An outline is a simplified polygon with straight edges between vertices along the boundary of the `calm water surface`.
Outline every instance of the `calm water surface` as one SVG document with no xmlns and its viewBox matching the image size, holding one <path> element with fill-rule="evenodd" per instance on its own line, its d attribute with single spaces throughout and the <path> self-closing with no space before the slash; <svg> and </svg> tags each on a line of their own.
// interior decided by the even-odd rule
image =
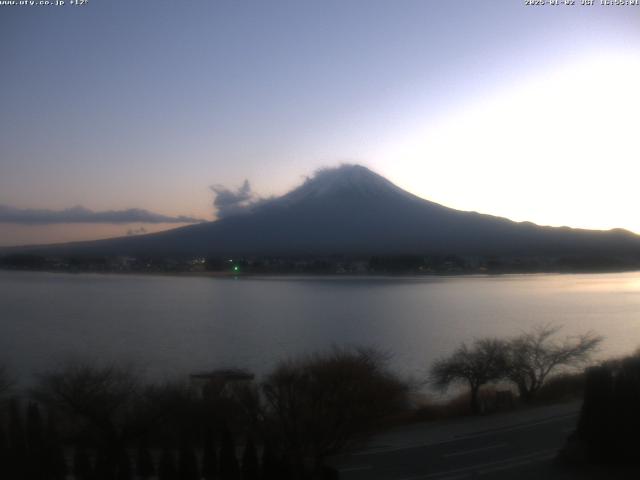
<svg viewBox="0 0 640 480">
<path fill-rule="evenodd" d="M 393 353 L 392 365 L 400 372 L 422 376 L 433 359 L 452 350 L 459 342 L 487 335 L 510 336 L 539 323 L 551 322 L 563 325 L 566 335 L 592 330 L 606 336 L 600 357 L 629 353 L 640 347 L 640 273 L 575 275 L 528 275 L 489 277 L 385 278 L 238 278 L 171 277 L 83 274 L 79 275 L 0 271 L 0 361 L 8 363 L 17 375 L 24 376 L 47 368 L 72 356 L 133 361 L 155 377 L 182 375 L 197 370 L 239 365 L 262 374 L 280 359 L 337 345 L 375 346 Z"/>
</svg>

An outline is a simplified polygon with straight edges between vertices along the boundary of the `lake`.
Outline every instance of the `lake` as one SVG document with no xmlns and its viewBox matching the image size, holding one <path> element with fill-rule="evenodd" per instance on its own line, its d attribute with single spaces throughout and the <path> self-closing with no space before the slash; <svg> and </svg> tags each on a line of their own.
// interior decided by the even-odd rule
<svg viewBox="0 0 640 480">
<path fill-rule="evenodd" d="M 576 334 L 591 330 L 606 337 L 598 357 L 630 353 L 640 346 L 640 273 L 395 278 L 371 277 L 311 277 L 225 278 L 136 275 L 68 274 L 0 271 L 0 360 L 22 379 L 72 357 L 133 362 L 157 378 L 185 375 L 193 371 L 235 366 L 263 373 L 283 358 L 329 348 L 333 345 L 375 346 L 392 354 L 391 367 L 403 373 L 422 378 L 433 360 L 455 348 L 460 342 L 483 336 L 509 336 L 545 322 L 563 325 L 563 334 Z"/>
</svg>

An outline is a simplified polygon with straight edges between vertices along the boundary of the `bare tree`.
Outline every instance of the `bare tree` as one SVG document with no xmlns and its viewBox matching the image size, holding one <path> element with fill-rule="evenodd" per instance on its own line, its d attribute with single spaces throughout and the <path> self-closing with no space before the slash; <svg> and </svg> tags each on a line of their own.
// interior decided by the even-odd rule
<svg viewBox="0 0 640 480">
<path fill-rule="evenodd" d="M 460 383 L 468 385 L 470 389 L 470 406 L 473 413 L 480 413 L 479 392 L 481 386 L 500 379 L 504 377 L 506 369 L 506 343 L 500 340 L 489 338 L 475 340 L 470 346 L 464 343 L 451 355 L 437 360 L 430 370 L 430 383 L 445 391 L 451 384 Z"/>
<path fill-rule="evenodd" d="M 262 385 L 267 405 L 267 413 L 273 420 L 298 478 L 303 478 L 305 467 L 321 468 L 326 456 L 343 452 L 356 444 L 359 437 L 373 427 L 376 421 L 406 405 L 408 387 L 385 367 L 386 358 L 374 350 L 351 350 L 335 349 L 330 352 L 280 364 Z"/>
<path fill-rule="evenodd" d="M 66 417 L 71 424 L 84 431 L 91 432 L 108 455 L 116 456 L 132 433 L 133 419 L 132 411 L 141 394 L 141 381 L 132 367 L 126 366 L 108 365 L 100 366 L 75 361 L 67 363 L 60 369 L 40 374 L 37 385 L 32 389 L 32 396 L 52 410 Z"/>
<path fill-rule="evenodd" d="M 536 327 L 530 331 L 514 338 L 508 343 L 508 355 L 507 378 L 517 385 L 521 399 L 526 402 L 531 402 L 551 372 L 556 371 L 564 367 L 577 367 L 582 366 L 586 363 L 604 338 L 591 332 L 575 336 L 567 336 L 561 342 L 553 338 L 562 327 L 547 324 Z"/>
</svg>

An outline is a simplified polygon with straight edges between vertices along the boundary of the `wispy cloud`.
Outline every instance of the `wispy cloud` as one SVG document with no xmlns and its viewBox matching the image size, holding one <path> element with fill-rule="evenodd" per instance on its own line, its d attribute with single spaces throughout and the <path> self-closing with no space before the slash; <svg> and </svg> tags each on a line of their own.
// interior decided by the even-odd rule
<svg viewBox="0 0 640 480">
<path fill-rule="evenodd" d="M 110 224 L 133 223 L 146 223 L 150 224 L 165 223 L 197 223 L 205 220 L 187 216 L 168 216 L 136 208 L 121 210 L 95 211 L 79 206 L 61 210 L 37 209 L 22 209 L 10 206 L 0 205 L 0 223 L 24 224 L 25 225 L 71 223 L 105 223 Z"/>
</svg>

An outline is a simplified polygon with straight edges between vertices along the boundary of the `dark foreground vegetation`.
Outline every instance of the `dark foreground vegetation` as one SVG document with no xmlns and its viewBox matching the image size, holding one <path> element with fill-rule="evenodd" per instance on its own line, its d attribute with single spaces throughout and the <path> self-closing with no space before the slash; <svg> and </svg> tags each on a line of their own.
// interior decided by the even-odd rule
<svg viewBox="0 0 640 480">
<path fill-rule="evenodd" d="M 640 466 L 640 455 L 638 455 L 638 432 L 640 428 L 640 357 L 639 353 L 622 359 L 611 360 L 586 370 L 584 401 L 576 431 L 572 434 L 563 452 L 562 458 L 573 463 L 635 467 Z"/>
<path fill-rule="evenodd" d="M 259 382 L 248 371 L 222 370 L 192 374 L 188 382 L 153 383 L 145 380 L 134 368 L 126 366 L 73 363 L 39 374 L 29 391 L 17 396 L 8 373 L 0 368 L 0 478 L 35 480 L 112 480 L 145 479 L 173 480 L 336 479 L 339 474 L 326 460 L 356 449 L 376 430 L 405 421 L 429 420 L 456 415 L 491 413 L 537 402 L 552 402 L 582 393 L 584 373 L 566 368 L 583 366 L 601 339 L 591 333 L 557 340 L 557 328 L 543 326 L 510 339 L 478 339 L 470 345 L 465 344 L 432 365 L 430 383 L 443 389 L 457 382 L 470 387 L 468 393 L 439 405 L 420 403 L 411 384 L 390 371 L 387 366 L 388 357 L 373 349 L 338 349 L 281 363 Z M 630 360 L 614 362 L 589 370 L 584 410 L 576 438 L 594 458 L 611 459 L 611 443 L 599 440 L 604 433 L 612 438 L 617 430 L 632 433 L 640 420 L 628 422 L 640 397 L 640 357 Z"/>
<path fill-rule="evenodd" d="M 78 480 L 126 480 L 131 478 L 170 480 L 334 479 L 338 472 L 324 463 L 327 457 L 353 449 L 381 420 L 408 407 L 408 386 L 385 368 L 385 357 L 372 350 L 336 350 L 329 353 L 282 363 L 258 385 L 252 381 L 252 376 L 240 371 L 220 371 L 194 375 L 190 383 L 148 384 L 128 367 L 71 364 L 57 370 L 41 374 L 26 399 L 11 398 L 3 404 L 0 440 L 0 468 L 4 479 L 64 479 L 67 474 Z M 3 371 L 3 392 L 7 398 L 9 383 Z"/>
</svg>

